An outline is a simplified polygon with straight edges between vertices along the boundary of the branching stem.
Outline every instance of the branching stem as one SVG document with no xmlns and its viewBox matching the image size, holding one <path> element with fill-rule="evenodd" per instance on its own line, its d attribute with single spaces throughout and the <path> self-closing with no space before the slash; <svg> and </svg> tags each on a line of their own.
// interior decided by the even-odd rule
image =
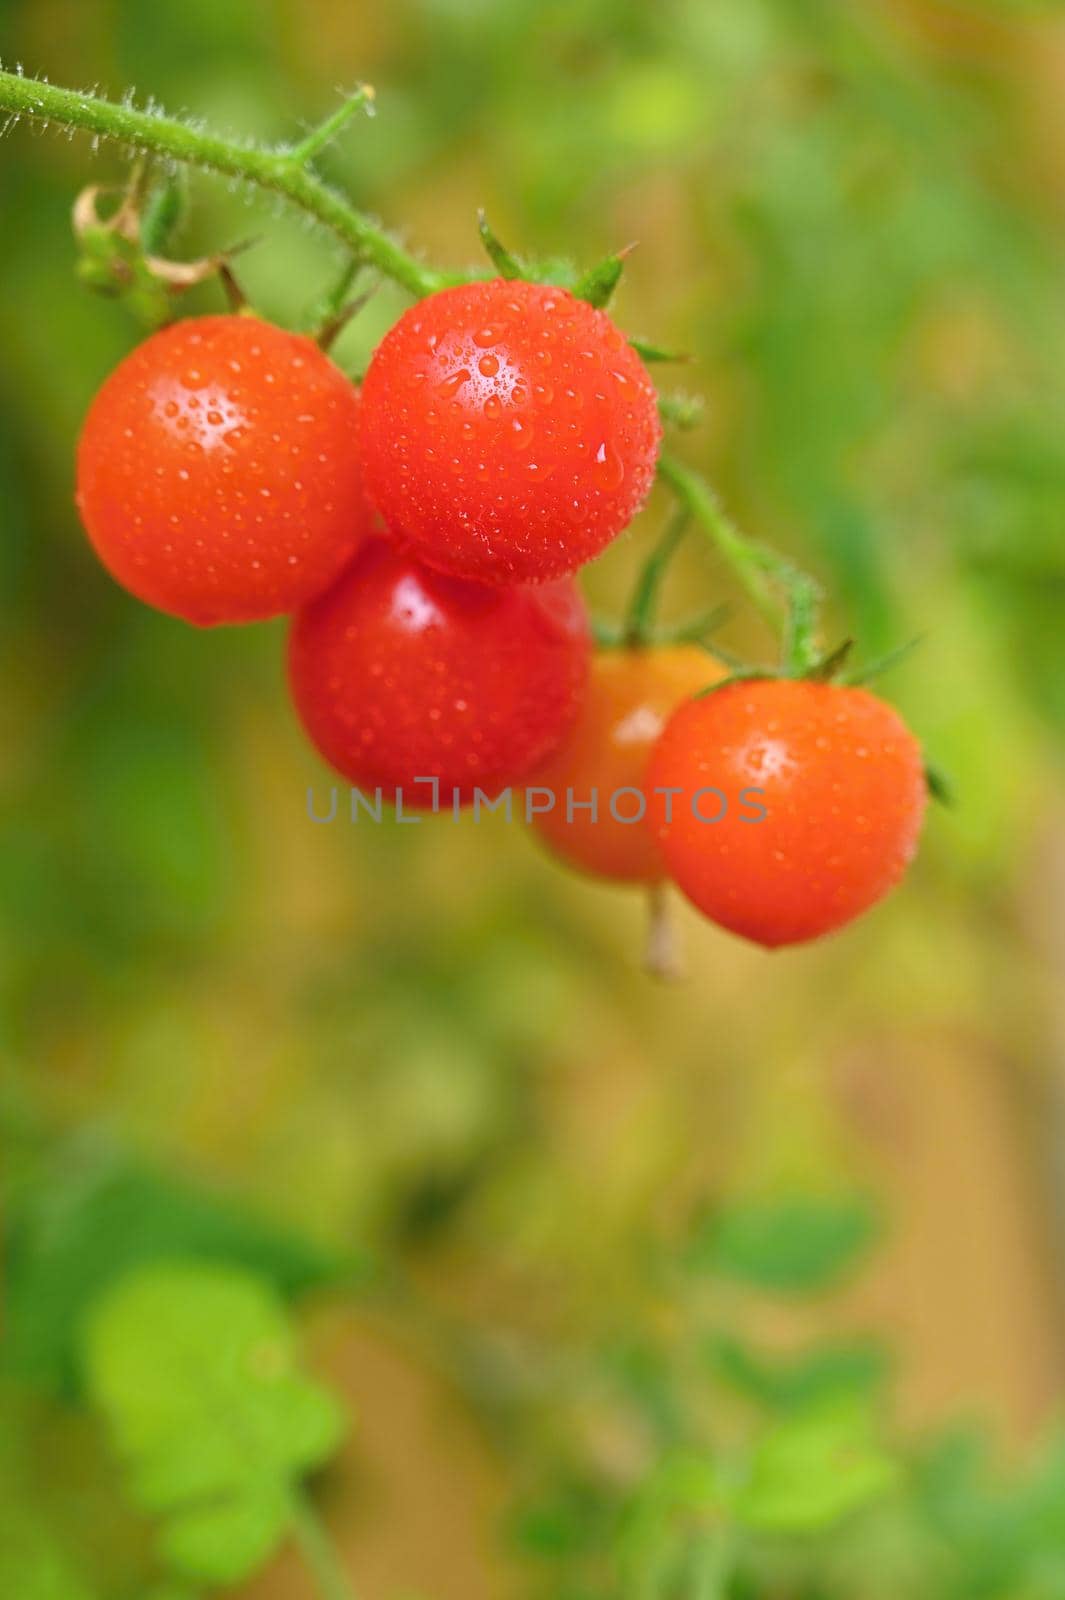
<svg viewBox="0 0 1065 1600">
<path fill-rule="evenodd" d="M 312 171 L 313 160 L 372 97 L 370 88 L 359 89 L 300 142 L 280 149 L 235 142 L 158 113 L 0 70 L 0 110 L 14 120 L 22 116 L 111 140 L 139 154 L 226 176 L 278 195 L 333 232 L 350 250 L 354 263 L 370 265 L 420 298 L 454 280 L 423 265 L 376 223 Z M 784 637 L 784 670 L 800 673 L 816 662 L 818 587 L 784 558 L 744 537 L 724 512 L 712 488 L 700 475 L 667 455 L 659 461 L 659 476 L 671 486 L 682 507 L 709 536 L 758 610 Z M 681 536 L 678 520 L 649 562 L 630 611 L 629 630 L 644 628 L 661 575 Z"/>
<path fill-rule="evenodd" d="M 816 637 L 820 592 L 815 582 L 780 554 L 747 538 L 725 513 L 712 487 L 700 474 L 666 454 L 659 459 L 658 473 L 709 538 L 759 612 L 783 638 L 784 670 L 797 674 L 807 671 L 817 658 Z"/>
<path fill-rule="evenodd" d="M 292 1511 L 292 1530 L 305 1562 L 312 1575 L 321 1600 L 355 1600 L 354 1592 L 341 1565 L 337 1552 L 315 1509 L 302 1494 L 297 1493 L 293 1498 Z"/>
<path fill-rule="evenodd" d="M 690 513 L 687 506 L 681 503 L 666 527 L 658 543 L 647 558 L 640 573 L 630 603 L 623 631 L 623 642 L 628 647 L 637 647 L 647 639 L 663 577 L 690 521 Z"/>
<path fill-rule="evenodd" d="M 362 85 L 352 94 L 326 119 L 300 142 L 292 147 L 290 153 L 292 161 L 301 166 L 308 166 L 334 140 L 358 111 L 369 108 L 371 116 L 375 92 L 371 85 Z"/>
<path fill-rule="evenodd" d="M 333 232 L 357 255 L 420 298 L 441 286 L 445 279 L 417 261 L 372 220 L 306 167 L 306 163 L 328 141 L 361 101 L 347 101 L 330 120 L 294 148 L 273 149 L 233 142 L 172 118 L 0 70 L 0 111 L 87 132 L 160 158 L 234 178 L 279 195 Z"/>
</svg>

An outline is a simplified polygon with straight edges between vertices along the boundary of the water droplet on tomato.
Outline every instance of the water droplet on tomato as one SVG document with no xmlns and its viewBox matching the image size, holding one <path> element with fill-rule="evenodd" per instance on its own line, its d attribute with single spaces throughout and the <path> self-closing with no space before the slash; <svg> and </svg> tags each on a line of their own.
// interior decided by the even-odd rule
<svg viewBox="0 0 1065 1600">
<path fill-rule="evenodd" d="M 470 380 L 471 374 L 465 367 L 454 372 L 437 385 L 438 392 L 450 400 L 457 394 L 464 384 Z"/>
<path fill-rule="evenodd" d="M 625 468 L 624 463 L 616 451 L 604 441 L 598 447 L 595 457 L 596 474 L 600 484 L 609 491 L 621 488 L 625 478 Z"/>
</svg>

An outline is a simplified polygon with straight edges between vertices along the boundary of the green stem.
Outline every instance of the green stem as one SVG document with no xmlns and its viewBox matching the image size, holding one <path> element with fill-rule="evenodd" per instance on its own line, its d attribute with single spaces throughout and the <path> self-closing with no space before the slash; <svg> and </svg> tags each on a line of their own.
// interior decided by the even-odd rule
<svg viewBox="0 0 1065 1600">
<path fill-rule="evenodd" d="M 293 1498 L 291 1512 L 293 1532 L 322 1600 L 355 1600 L 354 1592 L 340 1563 L 337 1552 L 311 1503 L 297 1491 Z"/>
<path fill-rule="evenodd" d="M 659 541 L 645 561 L 632 596 L 622 632 L 622 643 L 629 648 L 636 648 L 646 641 L 662 581 L 671 559 L 682 539 L 690 518 L 688 506 L 681 504 L 666 527 Z"/>
<path fill-rule="evenodd" d="M 784 637 L 785 671 L 802 672 L 816 659 L 815 641 L 819 594 L 818 586 L 784 557 L 744 536 L 723 510 L 713 489 L 700 474 L 666 454 L 659 459 L 658 472 L 707 535 L 761 615 Z"/>
<path fill-rule="evenodd" d="M 694 644 L 705 645 L 730 614 L 730 608 L 723 604 L 675 623 L 655 627 L 651 635 L 655 644 L 676 645 Z"/>
<path fill-rule="evenodd" d="M 718 1533 L 706 1535 L 696 1550 L 693 1566 L 691 1594 L 693 1600 L 725 1600 L 733 1563 L 731 1544 L 727 1530 L 722 1530 Z"/>
<path fill-rule="evenodd" d="M 375 223 L 351 205 L 346 198 L 301 165 L 319 137 L 315 132 L 299 147 L 278 150 L 234 143 L 177 120 L 0 70 L 0 111 L 84 131 L 166 159 L 243 181 L 281 196 L 329 229 L 357 253 L 417 297 L 427 294 L 442 285 L 443 277 L 420 264 Z M 349 115 L 346 104 L 337 115 Z"/>
<path fill-rule="evenodd" d="M 356 280 L 362 268 L 361 260 L 353 256 L 345 264 L 328 294 L 324 297 L 320 307 L 320 320 L 324 321 L 336 316 L 343 308 L 350 296 Z"/>
<path fill-rule="evenodd" d="M 303 167 L 310 164 L 339 134 L 357 111 L 370 106 L 368 114 L 372 115 L 372 103 L 374 99 L 374 91 L 371 85 L 362 85 L 339 106 L 336 111 L 291 149 L 291 159 Z"/>
<path fill-rule="evenodd" d="M 589 619 L 593 642 L 598 649 L 612 649 L 619 648 L 623 642 L 621 625 L 614 621 L 593 615 Z"/>
</svg>

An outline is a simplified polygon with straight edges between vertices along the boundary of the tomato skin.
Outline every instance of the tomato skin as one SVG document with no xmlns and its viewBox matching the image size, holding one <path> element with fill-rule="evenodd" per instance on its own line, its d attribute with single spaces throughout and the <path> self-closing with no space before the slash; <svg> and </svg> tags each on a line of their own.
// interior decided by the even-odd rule
<svg viewBox="0 0 1065 1600">
<path fill-rule="evenodd" d="M 494 280 L 445 289 L 409 308 L 378 346 L 364 380 L 363 460 L 369 491 L 394 536 L 428 564 L 456 575 L 487 582 L 543 582 L 571 573 L 600 552 L 630 522 L 651 489 L 661 432 L 654 389 L 642 362 L 607 315 L 561 289 L 522 281 Z"/>
<path fill-rule="evenodd" d="M 665 865 L 648 819 L 636 822 L 620 822 L 611 812 L 610 799 L 617 791 L 636 789 L 646 794 L 645 781 L 651 753 L 671 714 L 682 702 L 719 679 L 723 672 L 705 652 L 693 646 L 680 647 L 603 650 L 594 656 L 583 708 L 572 733 L 556 756 L 536 776 L 536 783 L 555 792 L 554 808 L 534 815 L 534 830 L 558 857 L 579 870 L 623 884 L 654 884 L 666 878 Z M 599 803 L 595 822 L 590 811 L 575 806 L 567 821 L 567 791 L 572 788 L 576 802 L 587 801 L 594 790 Z M 629 795 L 617 801 L 620 816 L 638 815 L 638 800 Z"/>
<path fill-rule="evenodd" d="M 146 603 L 200 626 L 260 620 L 292 611 L 329 586 L 370 528 L 371 517 L 358 462 L 359 397 L 356 388 L 311 340 L 242 313 L 190 319 L 165 327 L 138 346 L 103 383 L 88 412 L 78 449 L 77 502 L 86 531 L 100 559 L 117 581 Z"/>
<path fill-rule="evenodd" d="M 495 588 L 454 579 L 426 569 L 382 540 L 369 540 L 337 584 L 293 619 L 289 656 L 290 685 L 298 715 L 311 741 L 335 769 L 363 790 L 381 789 L 391 801 L 401 789 L 404 809 L 427 809 L 432 803 L 431 788 L 415 779 L 438 778 L 441 808 L 450 808 L 455 791 L 461 804 L 470 804 L 476 787 L 489 796 L 524 778 L 564 740 L 579 713 L 588 672 L 590 642 L 585 604 L 572 580 L 541 587 Z"/>
<path fill-rule="evenodd" d="M 864 690 L 805 681 L 759 680 L 733 683 L 682 707 L 670 720 L 652 755 L 648 772 L 651 787 L 681 789 L 671 802 L 661 793 L 651 796 L 657 836 L 672 878 L 700 911 L 724 928 L 769 948 L 808 941 L 840 928 L 881 899 L 900 880 L 916 851 L 927 800 L 921 747 L 891 706 Z M 721 790 L 728 799 L 727 813 L 720 823 L 701 822 L 693 815 L 692 798 L 702 788 Z M 696 803 L 711 817 L 720 807 L 713 795 Z M 742 791 L 762 790 L 761 799 L 740 805 Z M 760 802 L 767 812 L 763 821 L 744 820 Z"/>
</svg>

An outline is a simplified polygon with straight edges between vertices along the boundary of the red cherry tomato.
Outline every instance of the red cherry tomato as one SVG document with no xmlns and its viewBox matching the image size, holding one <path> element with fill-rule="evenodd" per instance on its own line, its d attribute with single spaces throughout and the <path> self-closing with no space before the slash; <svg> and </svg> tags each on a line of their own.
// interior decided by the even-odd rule
<svg viewBox="0 0 1065 1600">
<path fill-rule="evenodd" d="M 355 387 L 310 339 L 243 314 L 190 319 L 167 327 L 136 348 L 105 381 L 88 412 L 78 452 L 77 499 L 84 525 L 100 559 L 117 580 L 145 602 L 199 625 L 258 620 L 288 612 L 329 586 L 368 530 L 370 518 L 358 462 L 359 399 Z"/>
<path fill-rule="evenodd" d="M 535 812 L 532 826 L 558 856 L 580 870 L 622 883 L 653 884 L 666 878 L 666 868 L 647 818 L 649 814 L 645 780 L 651 752 L 668 719 L 681 703 L 722 676 L 721 670 L 701 649 L 687 647 L 605 650 L 595 655 L 583 708 L 572 733 L 556 756 L 536 776 L 535 783 L 554 794 L 552 809 Z M 587 806 L 594 794 L 595 814 Z"/>
<path fill-rule="evenodd" d="M 393 534 L 430 565 L 459 576 L 493 582 L 539 582 L 569 574 L 599 553 L 631 520 L 652 487 L 660 431 L 655 394 L 643 364 L 608 316 L 559 288 L 498 279 L 445 289 L 410 307 L 377 348 L 364 379 L 362 448 L 369 492 Z"/>
<path fill-rule="evenodd" d="M 804 681 L 760 680 L 731 684 L 681 707 L 671 718 L 652 755 L 648 775 L 659 842 L 672 878 L 698 909 L 719 925 L 767 947 L 804 942 L 838 929 L 881 899 L 900 880 L 916 851 L 927 799 L 921 749 L 894 709 L 865 690 Z"/>
<path fill-rule="evenodd" d="M 378 539 L 369 541 L 335 587 L 296 616 L 290 640 L 290 682 L 297 711 L 309 737 L 328 762 L 361 789 L 401 795 L 405 809 L 432 805 L 433 790 L 415 780 L 436 778 L 441 806 L 470 802 L 477 788 L 488 796 L 522 780 L 564 740 L 579 711 L 587 676 L 590 650 L 586 613 L 578 588 L 570 581 L 534 588 L 491 588 L 433 573 Z"/>
</svg>

